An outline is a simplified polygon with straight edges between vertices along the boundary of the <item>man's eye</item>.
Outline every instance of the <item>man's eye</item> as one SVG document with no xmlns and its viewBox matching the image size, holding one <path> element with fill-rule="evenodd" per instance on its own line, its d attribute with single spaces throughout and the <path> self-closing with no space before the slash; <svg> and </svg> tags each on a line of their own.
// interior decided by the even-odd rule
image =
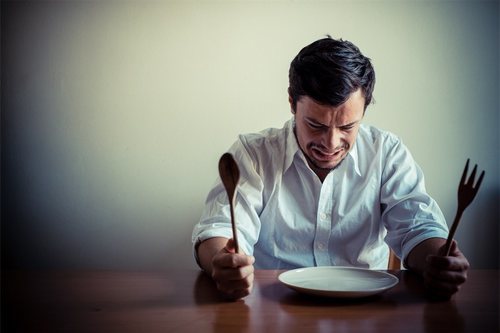
<svg viewBox="0 0 500 333">
<path fill-rule="evenodd" d="M 347 132 L 352 130 L 354 127 L 354 125 L 352 125 L 350 126 L 342 127 L 341 130 L 346 131 L 347 131 Z"/>
<path fill-rule="evenodd" d="M 309 126 L 314 129 L 319 129 L 323 127 L 322 125 L 317 124 L 309 123 Z"/>
</svg>

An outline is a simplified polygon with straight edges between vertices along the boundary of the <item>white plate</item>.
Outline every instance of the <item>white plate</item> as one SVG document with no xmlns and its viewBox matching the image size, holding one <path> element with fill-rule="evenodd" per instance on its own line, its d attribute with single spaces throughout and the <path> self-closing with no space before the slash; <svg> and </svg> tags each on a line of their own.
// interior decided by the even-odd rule
<svg viewBox="0 0 500 333">
<path fill-rule="evenodd" d="M 279 275 L 279 280 L 287 286 L 299 292 L 315 295 L 332 297 L 353 298 L 371 296 L 382 292 L 394 286 L 399 282 L 398 278 L 390 274 L 384 272 L 352 267 L 322 266 L 324 267 L 313 267 L 290 270 Z"/>
</svg>

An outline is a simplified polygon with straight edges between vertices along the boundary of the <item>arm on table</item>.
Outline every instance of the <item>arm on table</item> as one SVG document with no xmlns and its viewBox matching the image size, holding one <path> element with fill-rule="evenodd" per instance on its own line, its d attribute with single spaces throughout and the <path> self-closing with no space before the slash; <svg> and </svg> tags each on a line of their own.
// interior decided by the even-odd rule
<svg viewBox="0 0 500 333">
<path fill-rule="evenodd" d="M 235 253 L 234 240 L 220 237 L 215 237 L 203 241 L 198 247 L 197 251 L 200 265 L 213 279 L 216 283 L 218 289 L 225 294 L 233 298 L 240 298 L 249 295 L 253 287 L 254 273 L 254 268 L 253 264 L 255 260 L 253 256 L 249 256 L 243 253 Z"/>
<path fill-rule="evenodd" d="M 441 298 L 448 298 L 459 290 L 461 285 L 467 280 L 467 271 L 469 267 L 469 262 L 459 249 L 455 240 L 453 242 L 449 256 L 444 256 L 446 239 L 438 238 L 430 238 L 420 243 L 412 249 L 407 258 L 407 264 L 408 268 L 422 275 L 424 279 L 426 286 L 432 294 Z"/>
</svg>

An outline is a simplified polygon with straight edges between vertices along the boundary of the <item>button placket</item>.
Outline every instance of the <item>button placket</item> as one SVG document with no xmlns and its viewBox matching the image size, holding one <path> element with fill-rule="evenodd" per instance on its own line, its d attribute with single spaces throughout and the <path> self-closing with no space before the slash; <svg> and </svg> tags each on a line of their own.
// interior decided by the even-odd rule
<svg viewBox="0 0 500 333">
<path fill-rule="evenodd" d="M 321 266 L 325 266 L 330 265 L 330 261 L 328 247 L 328 243 L 330 235 L 331 225 L 331 212 L 332 208 L 331 204 L 331 200 L 333 188 L 332 183 L 333 178 L 332 178 L 330 173 L 325 179 L 322 185 L 319 199 L 317 216 L 316 231 L 314 241 L 314 254 L 316 265 Z"/>
</svg>

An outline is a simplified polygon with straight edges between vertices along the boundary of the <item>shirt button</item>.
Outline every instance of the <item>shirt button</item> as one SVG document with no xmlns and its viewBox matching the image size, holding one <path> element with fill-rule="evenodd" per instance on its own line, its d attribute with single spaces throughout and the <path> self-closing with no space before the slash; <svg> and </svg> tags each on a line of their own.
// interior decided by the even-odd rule
<svg viewBox="0 0 500 333">
<path fill-rule="evenodd" d="M 320 250 L 324 250 L 325 248 L 325 244 L 321 243 L 320 244 L 319 242 L 318 247 Z"/>
<path fill-rule="evenodd" d="M 320 215 L 320 219 L 325 220 L 327 216 L 325 213 L 321 213 Z"/>
</svg>

